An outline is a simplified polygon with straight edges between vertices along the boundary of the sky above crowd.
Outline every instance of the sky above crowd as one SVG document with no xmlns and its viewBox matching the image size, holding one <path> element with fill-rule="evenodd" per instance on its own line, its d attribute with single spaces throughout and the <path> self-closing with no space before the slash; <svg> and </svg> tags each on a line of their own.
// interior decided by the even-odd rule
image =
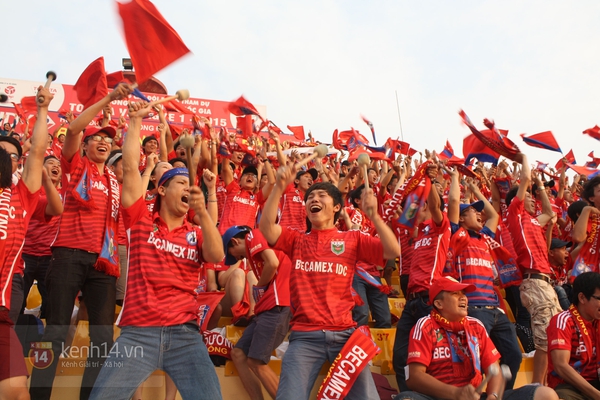
<svg viewBox="0 0 600 400">
<path fill-rule="evenodd" d="M 599 147 L 600 143 L 581 132 L 600 123 L 599 83 L 600 44 L 600 2 L 592 0 L 568 2 L 551 0 L 513 1 L 405 1 L 305 0 L 300 2 L 265 0 L 206 1 L 158 0 L 152 1 L 193 52 L 156 74 L 172 93 L 181 88 L 189 89 L 192 97 L 230 101 L 242 94 L 252 103 L 267 106 L 267 116 L 279 126 L 302 125 L 319 140 L 330 143 L 333 129 L 345 130 L 354 127 L 370 138 L 369 129 L 360 118 L 361 113 L 373 122 L 380 146 L 388 137 L 404 139 L 417 149 L 442 150 L 447 138 L 459 156 L 468 130 L 460 121 L 457 111 L 463 108 L 481 130 L 483 117 L 495 120 L 497 127 L 509 130 L 509 136 L 532 160 L 548 161 L 553 165 L 562 155 L 526 146 L 518 136 L 551 130 L 565 154 L 572 148 L 580 166 L 588 159 L 587 153 Z M 59 1 L 6 1 L 2 3 L 4 51 L 0 77 L 43 81 L 47 70 L 56 70 L 59 83 L 74 84 L 87 65 L 101 55 L 109 72 L 121 69 L 121 58 L 128 57 L 116 4 L 113 0 Z"/>
</svg>

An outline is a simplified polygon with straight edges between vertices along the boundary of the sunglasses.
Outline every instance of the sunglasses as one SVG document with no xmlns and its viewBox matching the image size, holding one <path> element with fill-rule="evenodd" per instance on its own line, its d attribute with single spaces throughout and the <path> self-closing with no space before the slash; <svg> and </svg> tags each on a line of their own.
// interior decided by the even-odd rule
<svg viewBox="0 0 600 400">
<path fill-rule="evenodd" d="M 109 137 L 110 136 L 92 135 L 94 136 L 90 136 L 89 139 L 95 141 L 95 142 L 99 142 L 103 141 L 106 143 L 110 144 L 113 142 L 113 138 Z"/>
<path fill-rule="evenodd" d="M 10 157 L 13 162 L 18 162 L 20 159 L 19 155 L 15 153 L 9 153 Z"/>
</svg>

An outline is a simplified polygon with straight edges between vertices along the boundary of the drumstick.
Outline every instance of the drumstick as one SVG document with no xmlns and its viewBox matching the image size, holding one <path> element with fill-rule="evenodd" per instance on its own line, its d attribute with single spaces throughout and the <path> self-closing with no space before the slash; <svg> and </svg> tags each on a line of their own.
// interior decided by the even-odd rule
<svg viewBox="0 0 600 400">
<path fill-rule="evenodd" d="M 370 164 L 370 158 L 368 154 L 364 153 L 363 153 L 358 156 L 357 161 L 359 166 L 360 166 L 363 173 L 363 178 L 365 186 L 365 189 L 369 189 L 368 174 L 368 168 Z"/>
<path fill-rule="evenodd" d="M 480 384 L 476 389 L 476 393 L 481 394 L 483 390 L 483 389 L 491 378 L 495 376 L 499 373 L 499 369 L 497 365 L 496 364 L 492 364 L 488 369 L 488 371 L 485 377 Z"/>
<path fill-rule="evenodd" d="M 307 164 L 314 159 L 318 157 L 322 158 L 326 156 L 328 151 L 328 149 L 326 145 L 319 145 L 314 148 L 313 153 L 314 154 L 312 154 L 295 164 L 295 167 L 298 169 L 303 166 Z"/>
<path fill-rule="evenodd" d="M 57 77 L 56 73 L 53 71 L 48 71 L 46 75 L 47 80 L 44 86 L 44 88 L 49 89 L 50 85 L 51 85 L 52 81 L 55 81 Z M 44 96 L 38 96 L 37 99 L 38 103 L 43 103 L 45 99 L 44 100 Z"/>
</svg>

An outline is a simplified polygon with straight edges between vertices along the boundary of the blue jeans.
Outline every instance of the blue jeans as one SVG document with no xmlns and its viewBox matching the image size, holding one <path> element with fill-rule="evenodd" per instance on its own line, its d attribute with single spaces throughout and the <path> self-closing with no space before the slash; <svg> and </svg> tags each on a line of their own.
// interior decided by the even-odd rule
<svg viewBox="0 0 600 400">
<path fill-rule="evenodd" d="M 504 393 L 503 400 L 533 400 L 535 392 L 539 386 L 535 385 L 526 385 L 514 390 L 505 389 L 507 390 Z M 438 400 L 438 398 L 421 394 L 421 393 L 409 391 L 405 391 L 407 392 L 402 392 L 394 397 L 394 400 Z M 483 393 L 480 398 L 480 400 L 487 400 L 487 394 Z M 496 400 L 493 396 L 492 398 Z"/>
<path fill-rule="evenodd" d="M 393 352 L 393 367 L 396 374 L 396 378 L 400 391 L 407 391 L 408 387 L 406 385 L 404 368 L 406 365 L 408 354 L 408 345 L 410 332 L 420 318 L 427 316 L 431 313 L 432 306 L 428 305 L 428 297 L 421 297 L 407 301 L 396 328 L 396 333 Z"/>
<path fill-rule="evenodd" d="M 126 400 L 131 398 L 137 388 L 157 369 L 164 370 L 173 380 L 183 399 L 205 399 L 210 400 L 222 398 L 218 378 L 196 324 L 185 324 L 166 327 L 123 327 L 120 334 L 103 366 L 92 391 L 90 399 Z"/>
<path fill-rule="evenodd" d="M 369 309 L 375 324 L 374 328 L 391 328 L 391 315 L 388 303 L 388 299 L 387 295 L 355 274 L 353 278 L 352 286 L 364 303 L 362 306 L 356 305 L 352 312 L 352 317 L 358 326 L 368 325 L 369 313 Z M 379 276 L 374 278 L 381 283 Z"/>
<path fill-rule="evenodd" d="M 490 338 L 501 355 L 501 362 L 509 367 L 513 377 L 506 383 L 506 389 L 512 389 L 522 361 L 522 354 L 519 345 L 514 325 L 509 320 L 507 316 L 498 308 L 493 309 L 479 308 L 475 306 L 468 306 L 468 315 L 478 319 L 483 323 Z"/>
<path fill-rule="evenodd" d="M 355 329 L 353 328 L 342 331 L 326 331 L 322 330 L 305 332 L 297 331 L 292 331 L 289 337 L 289 346 L 283 358 L 280 380 L 276 400 L 305 400 L 309 399 L 310 394 L 320 370 L 326 360 L 333 362 Z M 361 372 L 345 399 L 350 400 L 354 399 L 358 400 L 379 398 L 368 364 Z"/>
<path fill-rule="evenodd" d="M 568 310 L 569 307 L 571 303 L 571 301 L 567 292 L 563 286 L 564 285 L 554 285 L 554 290 L 555 290 L 561 307 L 564 311 Z"/>
</svg>

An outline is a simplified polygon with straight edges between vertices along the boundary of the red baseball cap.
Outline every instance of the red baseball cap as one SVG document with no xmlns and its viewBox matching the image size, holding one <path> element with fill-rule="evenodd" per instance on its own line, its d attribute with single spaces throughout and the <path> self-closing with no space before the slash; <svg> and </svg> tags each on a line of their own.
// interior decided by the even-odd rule
<svg viewBox="0 0 600 400">
<path fill-rule="evenodd" d="M 472 292 L 476 290 L 475 285 L 471 284 L 464 284 L 459 282 L 452 277 L 446 276 L 447 277 L 442 277 L 433 282 L 429 290 L 429 304 L 433 305 L 433 300 L 438 296 L 441 291 L 447 291 L 452 292 L 457 291 Z"/>
<path fill-rule="evenodd" d="M 83 138 L 84 141 L 89 137 L 97 134 L 101 132 L 102 132 L 106 133 L 109 137 L 114 138 L 116 135 L 116 130 L 114 127 L 110 126 L 100 127 L 94 126 L 90 126 L 85 129 L 85 130 Z"/>
</svg>

